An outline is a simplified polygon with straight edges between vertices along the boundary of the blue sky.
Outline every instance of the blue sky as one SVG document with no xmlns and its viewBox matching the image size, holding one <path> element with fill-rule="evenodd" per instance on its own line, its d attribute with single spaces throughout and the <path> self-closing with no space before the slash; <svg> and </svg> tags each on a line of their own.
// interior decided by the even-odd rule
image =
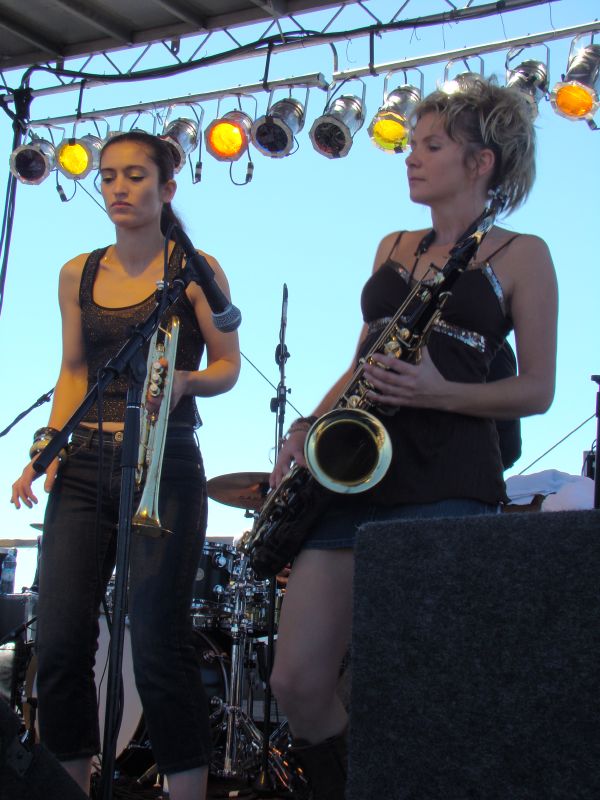
<svg viewBox="0 0 600 800">
<path fill-rule="evenodd" d="M 242 310 L 241 345 L 245 357 L 239 384 L 226 396 L 198 401 L 204 426 L 198 431 L 208 477 L 247 471 L 270 472 L 275 438 L 275 416 L 269 409 L 274 390 L 247 360 L 255 364 L 274 385 L 280 379 L 274 355 L 278 343 L 283 283 L 289 289 L 286 380 L 290 400 L 303 415 L 308 413 L 351 360 L 361 323 L 359 297 L 379 240 L 390 231 L 429 225 L 427 209 L 411 205 L 406 187 L 404 156 L 383 153 L 370 144 L 364 123 L 347 157 L 333 162 L 315 152 L 307 135 L 314 118 L 322 112 L 326 95 L 313 89 L 296 152 L 284 159 L 268 159 L 253 149 L 254 177 L 249 186 L 233 186 L 228 167 L 203 153 L 203 182 L 193 186 L 187 169 L 180 173 L 175 204 L 195 245 L 216 256 L 229 276 L 233 302 Z M 503 222 L 507 228 L 534 233 L 547 240 L 556 266 L 560 296 L 557 392 L 552 407 L 545 415 L 523 420 L 523 456 L 506 476 L 520 472 L 566 434 L 594 413 L 597 387 L 589 377 L 600 372 L 598 317 L 600 266 L 597 245 L 600 133 L 558 117 L 544 100 L 538 118 L 538 178 L 527 204 Z M 106 216 L 80 188 L 69 203 L 60 203 L 53 175 L 38 187 L 19 185 L 4 305 L 0 319 L 4 371 L 0 429 L 55 383 L 60 359 L 60 325 L 56 284 L 61 265 L 73 255 L 113 242 L 112 228 Z M 384 35 L 375 42 L 376 64 L 593 21 L 598 15 L 597 3 L 590 0 L 561 0 L 547 5 L 484 20 Z M 90 89 L 83 93 L 84 112 L 260 82 L 265 61 L 253 58 L 156 81 Z M 31 523 L 43 520 L 44 494 L 36 510 L 15 512 L 8 502 L 11 484 L 25 464 L 33 430 L 46 423 L 49 406 L 32 413 L 0 442 L 1 538 L 32 536 Z M 272 79 L 321 71 L 329 80 L 333 69 L 331 48 L 321 46 L 273 55 L 270 72 Z M 583 454 L 596 438 L 594 418 L 528 471 L 555 469 L 579 475 Z M 243 511 L 210 501 L 208 534 L 240 536 L 250 525 Z M 32 118 L 40 119 L 74 113 L 78 96 L 73 92 L 33 100 Z M 357 39 L 336 44 L 341 70 L 368 64 L 368 39 Z M 549 42 L 551 85 L 565 71 L 571 40 Z M 384 74 L 365 79 L 367 123 L 383 99 Z M 483 56 L 484 72 L 504 81 L 506 50 Z M 335 28 L 369 24 L 363 11 L 347 6 Z M 423 67 L 426 93 L 443 77 L 444 63 Z M 12 136 L 8 117 L 0 116 L 0 136 L 8 163 Z M 32 555 L 20 550 L 17 585 L 28 581 Z M 390 0 L 372 0 L 364 5 L 382 16 L 389 15 Z M 299 17 L 306 27 L 322 27 L 323 12 Z M 422 14 L 440 11 L 440 2 L 419 1 Z M 547 58 L 544 47 L 527 50 L 522 58 Z M 216 101 L 205 104 L 204 125 L 216 114 Z M 244 180 L 245 159 L 233 166 L 235 180 Z M 258 114 L 265 112 L 268 96 L 257 96 Z M 19 72 L 4 74 L 10 85 L 18 85 Z M 388 89 L 405 81 L 401 73 L 390 78 Z M 67 197 L 73 193 L 73 183 L 61 178 Z M 362 86 L 357 81 L 343 88 L 361 94 Z M 235 101 L 221 101 L 221 112 L 235 108 Z M 181 47 L 192 53 L 195 42 L 183 40 Z M 298 414 L 288 405 L 286 423 Z M 478 71 L 480 62 L 473 58 L 468 65 Z M 243 107 L 254 115 L 253 101 Z M 232 45 L 223 35 L 223 50 Z M 91 178 L 84 185 L 94 194 Z"/>
</svg>

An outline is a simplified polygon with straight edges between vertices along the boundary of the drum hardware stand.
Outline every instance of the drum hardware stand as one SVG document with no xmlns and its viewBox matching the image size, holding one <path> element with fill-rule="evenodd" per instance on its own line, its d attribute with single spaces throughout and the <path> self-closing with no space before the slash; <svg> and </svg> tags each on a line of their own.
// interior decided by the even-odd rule
<svg viewBox="0 0 600 800">
<path fill-rule="evenodd" d="M 225 706 L 227 717 L 223 767 L 216 770 L 217 775 L 226 778 L 247 777 L 249 767 L 263 751 L 263 736 L 248 713 L 242 710 L 242 692 L 246 653 L 246 645 L 250 623 L 246 615 L 246 600 L 248 590 L 253 588 L 253 583 L 249 577 L 248 556 L 241 555 L 238 574 L 235 584 L 231 618 L 231 670 L 229 699 Z M 269 780 L 273 775 L 280 786 L 279 791 L 291 789 L 292 777 L 281 751 L 267 739 Z M 265 704 L 265 719 L 269 718 Z"/>
<path fill-rule="evenodd" d="M 143 345 L 151 339 L 165 311 L 174 304 L 192 280 L 204 289 L 206 278 L 198 270 L 193 259 L 187 259 L 185 266 L 169 286 L 159 291 L 155 308 L 144 322 L 134 328 L 132 335 L 102 369 L 97 382 L 88 393 L 72 416 L 39 455 L 33 465 L 36 472 L 43 473 L 67 444 L 69 436 L 97 400 L 98 396 L 117 377 L 125 373 L 129 376 L 124 424 L 121 467 L 121 485 L 118 522 L 115 589 L 108 677 L 99 800 L 111 800 L 114 776 L 116 743 L 119 726 L 119 706 L 125 625 L 125 602 L 126 595 L 136 470 L 138 461 L 141 404 L 146 365 L 142 352 Z"/>
</svg>

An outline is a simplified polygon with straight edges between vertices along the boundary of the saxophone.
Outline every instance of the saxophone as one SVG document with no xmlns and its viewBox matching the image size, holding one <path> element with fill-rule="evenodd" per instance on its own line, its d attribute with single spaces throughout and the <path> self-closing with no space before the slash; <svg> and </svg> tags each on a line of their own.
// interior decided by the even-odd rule
<svg viewBox="0 0 600 800">
<path fill-rule="evenodd" d="M 418 282 L 381 333 L 367 354 L 359 360 L 357 368 L 332 409 L 320 417 L 308 431 L 304 447 L 307 468 L 295 464 L 275 490 L 269 494 L 250 531 L 242 536 L 238 547 L 246 554 L 257 577 L 261 579 L 275 574 L 293 559 L 314 524 L 328 507 L 335 494 L 351 494 L 367 491 L 382 479 L 390 464 L 392 452 L 389 436 L 382 422 L 369 411 L 372 405 L 366 396 L 371 387 L 364 375 L 364 364 L 377 364 L 377 353 L 384 353 L 411 363 L 419 363 L 422 348 L 427 342 L 433 327 L 439 319 L 456 281 L 474 256 L 504 203 L 501 195 L 496 195 L 480 216 L 465 232 L 452 249 L 445 265 L 431 280 Z"/>
</svg>

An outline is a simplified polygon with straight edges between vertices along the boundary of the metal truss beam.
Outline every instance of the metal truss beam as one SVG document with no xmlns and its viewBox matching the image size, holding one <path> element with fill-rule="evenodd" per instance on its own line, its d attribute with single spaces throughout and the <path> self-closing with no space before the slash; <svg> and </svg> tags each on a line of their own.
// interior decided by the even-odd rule
<svg viewBox="0 0 600 800">
<path fill-rule="evenodd" d="M 140 103 L 94 111 L 87 114 L 71 114 L 58 117 L 37 120 L 30 122 L 30 126 L 41 127 L 53 125 L 59 126 L 87 120 L 118 116 L 135 112 L 156 111 L 178 105 L 184 106 L 208 101 L 225 97 L 253 97 L 255 94 L 280 88 L 314 88 L 326 91 L 329 87 L 329 83 L 320 72 L 307 75 L 270 81 L 266 84 L 258 83 L 216 90 L 173 98 L 171 97 L 144 103 Z"/>
<path fill-rule="evenodd" d="M 590 22 L 559 29 L 555 29 L 519 37 L 466 47 L 454 50 L 449 50 L 413 58 L 408 58 L 397 61 L 364 66 L 347 70 L 333 72 L 332 78 L 334 82 L 420 67 L 435 63 L 440 63 L 464 59 L 488 53 L 506 51 L 520 47 L 526 47 L 534 44 L 568 38 L 581 34 L 600 30 L 600 20 Z"/>
<path fill-rule="evenodd" d="M 252 0 L 255 6 L 266 7 L 277 17 L 277 21 L 282 18 L 278 11 L 282 9 L 294 26 L 291 31 L 279 31 L 274 35 L 268 35 L 272 29 L 273 21 L 262 36 L 247 44 L 238 44 L 229 32 L 226 19 L 212 18 L 209 22 L 202 18 L 196 18 L 183 0 L 155 0 L 166 8 L 170 8 L 181 18 L 188 8 L 186 22 L 195 25 L 195 36 L 201 30 L 213 32 L 220 29 L 227 33 L 238 46 L 230 50 L 194 60 L 195 52 L 191 59 L 180 59 L 177 65 L 165 65 L 163 74 L 172 74 L 178 70 L 198 68 L 212 64 L 249 58 L 253 56 L 264 57 L 268 50 L 273 53 L 339 42 L 369 36 L 373 38 L 392 32 L 478 19 L 489 16 L 560 1 L 556 0 L 499 0 L 475 5 L 469 0 L 462 9 L 451 3 L 451 10 L 447 10 L 448 0 L 443 11 L 426 16 L 398 19 L 399 14 L 418 0 L 405 0 L 397 10 L 390 15 L 388 21 L 378 21 L 373 24 L 374 15 L 360 1 L 355 4 L 365 13 L 365 25 L 348 30 L 332 30 L 333 20 L 343 19 L 342 12 L 349 3 L 342 2 L 320 31 L 305 31 L 291 14 L 294 3 L 275 0 Z M 119 71 L 117 75 L 106 74 L 102 76 L 88 72 L 85 76 L 89 86 L 96 78 L 102 83 L 109 82 L 114 78 L 125 80 L 145 79 L 149 77 L 161 77 L 161 68 L 157 68 L 152 75 L 146 70 L 136 70 L 140 56 L 136 54 L 132 65 Z M 175 30 L 153 40 L 147 47 L 160 46 L 172 51 L 171 42 L 173 37 L 185 39 L 193 34 Z M 76 70 L 57 70 L 65 79 L 59 81 L 59 91 L 64 91 L 64 83 L 78 78 L 73 75 Z M 104 57 L 103 66 L 111 62 L 107 54 L 121 52 L 123 48 L 115 47 L 108 50 L 103 48 L 95 54 Z M 66 58 L 68 54 L 49 41 L 46 48 L 50 55 Z M 73 9 L 89 6 L 81 0 L 58 0 Z M 122 37 L 132 36 L 118 26 L 114 32 Z M 37 64 L 32 68 L 47 69 L 50 74 L 50 65 Z M 50 94 L 53 87 L 49 86 L 43 93 Z M 105 19 L 105 27 L 111 23 Z"/>
</svg>

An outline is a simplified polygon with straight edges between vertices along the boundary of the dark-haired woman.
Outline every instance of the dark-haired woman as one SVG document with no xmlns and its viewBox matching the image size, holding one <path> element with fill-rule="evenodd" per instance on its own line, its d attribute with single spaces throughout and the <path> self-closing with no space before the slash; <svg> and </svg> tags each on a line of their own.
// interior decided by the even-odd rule
<svg viewBox="0 0 600 800">
<path fill-rule="evenodd" d="M 290 574 L 278 632 L 277 650 L 271 683 L 294 737 L 294 753 L 312 782 L 314 800 L 341 800 L 344 792 L 344 737 L 348 716 L 336 692 L 340 664 L 350 640 L 354 539 L 357 528 L 366 521 L 495 513 L 506 498 L 495 421 L 545 412 L 554 393 L 557 303 L 556 281 L 548 248 L 539 238 L 493 227 L 454 288 L 418 365 L 381 354 L 364 372 L 373 389 L 368 395 L 375 407 L 397 412 L 383 418 L 393 443 L 393 461 L 382 482 L 365 494 L 339 498 L 310 532 Z M 507 212 L 525 200 L 534 180 L 534 130 L 527 102 L 517 93 L 481 79 L 468 90 L 451 95 L 439 92 L 427 97 L 417 109 L 406 166 L 411 201 L 430 207 L 433 226 L 428 230 L 394 232 L 384 238 L 376 253 L 373 272 L 362 292 L 363 326 L 355 358 L 367 353 L 416 281 L 429 278 L 446 263 L 451 248 L 484 210 L 491 189 L 505 194 Z M 311 419 L 293 422 L 271 478 L 272 487 L 278 485 L 293 461 L 304 464 L 303 447 Z M 487 383 L 488 367 L 511 329 L 515 335 L 519 374 Z M 334 406 L 355 368 L 356 359 L 313 411 L 316 418 Z"/>
<path fill-rule="evenodd" d="M 196 800 L 205 796 L 211 741 L 208 706 L 192 641 L 190 602 L 206 527 L 206 492 L 204 471 L 194 432 L 199 423 L 194 396 L 209 397 L 228 391 L 237 381 L 240 363 L 237 335 L 216 330 L 208 303 L 199 287 L 192 282 L 165 316 L 178 315 L 181 322 L 159 496 L 161 523 L 174 533 L 166 538 L 132 535 L 128 607 L 135 677 L 158 769 L 167 775 L 173 800 Z M 102 404 L 103 443 L 99 443 L 97 407 L 92 409 L 74 432 L 66 462 L 48 467 L 44 487 L 50 493 L 45 516 L 37 637 L 39 722 L 41 739 L 85 791 L 89 791 L 92 757 L 100 751 L 96 691 L 93 669 L 99 631 L 98 609 L 114 566 L 120 478 L 120 459 L 127 380 L 119 377 L 105 392 Z M 153 308 L 156 285 L 164 273 L 164 235 L 174 215 L 170 205 L 175 192 L 173 149 L 166 142 L 139 131 L 111 138 L 102 151 L 100 169 L 102 196 L 116 231 L 115 244 L 72 259 L 61 269 L 59 293 L 63 332 L 62 361 L 48 426 L 37 433 L 31 451 L 34 457 L 78 407 L 100 369 L 129 336 L 131 326 L 146 319 Z M 31 486 L 37 474 L 29 463 L 13 486 L 12 503 L 30 507 L 38 501 Z M 169 280 L 182 267 L 183 251 L 169 242 Z M 215 258 L 205 255 L 223 292 L 228 292 L 227 279 Z M 101 447 L 103 472 L 97 473 Z M 206 348 L 206 367 L 199 368 Z"/>
</svg>

